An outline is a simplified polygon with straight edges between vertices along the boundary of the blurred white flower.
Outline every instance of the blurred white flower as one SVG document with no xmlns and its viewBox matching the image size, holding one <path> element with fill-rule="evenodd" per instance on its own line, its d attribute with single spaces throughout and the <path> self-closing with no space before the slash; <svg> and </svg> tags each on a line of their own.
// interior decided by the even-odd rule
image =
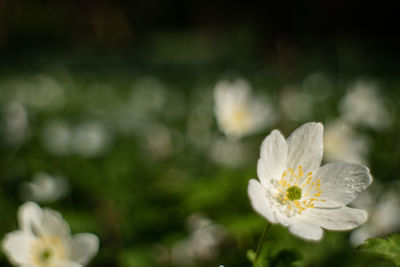
<svg viewBox="0 0 400 267">
<path fill-rule="evenodd" d="M 123 134 L 131 135 L 134 134 L 143 134 L 143 129 L 146 128 L 149 123 L 153 123 L 157 117 L 162 116 L 165 118 L 170 119 L 182 114 L 183 114 L 184 104 L 181 94 L 175 94 L 170 90 L 169 92 L 162 83 L 155 79 L 151 78 L 145 78 L 134 81 L 130 94 L 124 103 L 116 107 L 115 109 L 111 111 L 111 118 L 117 130 Z"/>
<path fill-rule="evenodd" d="M 324 136 L 324 144 L 325 152 L 324 157 L 326 161 L 344 161 L 352 163 L 364 164 L 368 161 L 366 159 L 369 149 L 369 145 L 367 137 L 358 132 L 349 124 L 343 120 L 337 119 L 332 121 L 327 124 Z"/>
<path fill-rule="evenodd" d="M 257 171 L 260 181 L 253 179 L 249 180 L 248 193 L 253 209 L 272 223 L 278 223 L 289 228 L 290 232 L 304 239 L 318 241 L 323 237 L 323 228 L 331 230 L 350 230 L 364 223 L 367 218 L 367 214 L 364 210 L 351 208 L 345 206 L 355 200 L 361 191 L 365 189 L 372 181 L 368 168 L 361 165 L 346 163 L 331 163 L 320 167 L 323 154 L 323 126 L 319 123 L 306 123 L 294 131 L 286 140 L 278 130 L 274 130 L 270 135 L 266 137 L 261 146 L 260 157 L 257 167 Z"/>
<path fill-rule="evenodd" d="M 191 240 L 189 239 L 184 239 L 174 244 L 171 257 L 174 264 L 182 266 L 185 266 L 193 264 L 195 256 L 194 257 L 194 252 L 191 246 Z"/>
<path fill-rule="evenodd" d="M 143 113 L 135 111 L 130 104 L 124 104 L 119 106 L 114 110 L 112 110 L 110 114 L 111 120 L 115 126 L 114 128 L 120 133 L 124 135 L 130 135 L 135 134 L 139 131 L 144 127 L 145 127 L 149 119 L 147 115 Z"/>
<path fill-rule="evenodd" d="M 4 114 L 4 135 L 5 141 L 11 144 L 21 144 L 27 138 L 29 125 L 28 120 L 28 113 L 24 106 L 17 102 L 12 102 L 5 107 Z"/>
<path fill-rule="evenodd" d="M 86 157 L 94 157 L 105 153 L 110 146 L 111 145 L 112 137 L 111 133 L 105 125 L 99 121 L 94 120 L 82 122 L 74 127 L 72 127 L 66 122 L 62 120 L 53 120 L 45 124 L 42 136 L 42 142 L 47 151 L 55 155 L 62 156 L 73 154 L 77 154 Z"/>
<path fill-rule="evenodd" d="M 228 137 L 236 139 L 251 134 L 256 133 L 266 128 L 275 121 L 275 114 L 270 103 L 266 97 L 258 97 L 256 98 L 251 95 L 251 86 L 245 79 L 238 79 L 232 82 L 226 81 L 221 81 L 216 84 L 214 91 L 215 113 L 218 125 L 221 131 L 225 133 Z"/>
<path fill-rule="evenodd" d="M 361 201 L 357 201 L 354 206 L 359 206 L 359 202 L 365 202 L 365 197 L 369 203 L 367 210 L 370 215 L 367 223 L 358 229 L 357 229 L 351 233 L 350 240 L 354 246 L 356 246 L 364 242 L 366 239 L 374 237 L 379 237 L 396 232 L 400 231 L 400 199 L 398 193 L 398 185 L 391 185 L 386 188 L 372 194 L 371 192 L 364 192 L 360 195 Z M 382 190 L 386 190 L 384 194 L 382 194 Z"/>
<path fill-rule="evenodd" d="M 218 255 L 220 251 L 220 245 L 227 237 L 227 230 L 222 226 L 214 223 L 209 219 L 200 214 L 192 214 L 188 220 L 188 225 L 191 232 L 189 237 L 178 242 L 174 246 L 172 252 L 172 259 L 175 264 L 183 266 L 186 266 L 196 261 L 209 261 L 215 259 Z"/>
<path fill-rule="evenodd" d="M 36 204 L 32 202 L 27 202 L 20 207 L 18 214 L 20 229 L 7 234 L 2 242 L 2 248 L 11 263 L 17 266 L 44 267 L 80 267 L 85 265 L 97 254 L 99 246 L 99 240 L 96 235 L 89 233 L 82 233 L 71 236 L 69 225 L 63 219 L 61 214 L 48 208 L 42 209 Z"/>
<path fill-rule="evenodd" d="M 226 234 L 226 230 L 220 225 L 211 224 L 213 225 L 206 226 L 195 230 L 192 234 L 191 241 L 191 245 L 195 255 L 197 259 L 204 260 L 211 260 L 217 258 L 219 251 L 219 246 L 221 241 L 225 238 Z"/>
<path fill-rule="evenodd" d="M 49 153 L 60 156 L 64 156 L 70 154 L 71 150 L 70 146 L 72 141 L 72 130 L 70 126 L 66 122 L 62 120 L 51 120 L 46 123 L 43 128 L 41 141 L 44 147 Z"/>
<path fill-rule="evenodd" d="M 378 130 L 386 127 L 391 123 L 391 118 L 386 106 L 383 96 L 380 93 L 376 82 L 368 81 L 360 79 L 352 85 L 343 99 L 340 104 L 340 109 L 344 118 L 354 125 L 358 125 L 367 126 Z"/>
<path fill-rule="evenodd" d="M 248 158 L 249 152 L 249 148 L 244 144 L 235 140 L 228 140 L 224 138 L 216 138 L 212 144 L 210 154 L 211 152 L 211 158 L 216 162 L 220 164 L 225 165 L 229 167 L 238 167 L 242 166 L 252 158 Z"/>
<path fill-rule="evenodd" d="M 151 78 L 144 78 L 146 79 L 141 79 L 135 82 L 132 87 L 132 91 L 129 103 L 132 109 L 137 112 L 143 112 L 145 113 L 161 111 L 165 105 L 167 96 L 167 91 L 161 82 L 155 79 Z"/>
<path fill-rule="evenodd" d="M 26 182 L 22 184 L 21 192 L 23 200 L 29 200 L 41 203 L 48 202 L 46 203 L 53 202 L 63 197 L 67 194 L 68 190 L 68 184 L 67 180 L 61 177 L 54 177 L 44 172 L 38 172 L 34 177 L 32 182 Z"/>
<path fill-rule="evenodd" d="M 104 153 L 109 147 L 112 138 L 111 134 L 107 128 L 99 121 L 89 121 L 78 124 L 75 128 L 73 132 L 72 141 L 72 149 L 75 153 L 85 157 L 94 157 Z"/>
<path fill-rule="evenodd" d="M 65 90 L 61 83 L 49 75 L 41 74 L 33 77 L 29 79 L 21 81 L 16 81 L 13 85 L 13 98 L 30 107 L 37 109 L 42 109 L 53 110 L 61 108 L 65 103 Z"/>
<path fill-rule="evenodd" d="M 306 120 L 311 117 L 312 113 L 312 97 L 308 94 L 295 87 L 286 87 L 281 92 L 279 101 L 281 110 L 284 115 L 291 120 L 296 121 L 302 121 Z"/>
<path fill-rule="evenodd" d="M 166 157 L 170 155 L 174 152 L 174 149 L 170 132 L 166 127 L 160 124 L 154 123 L 148 123 L 147 128 L 146 126 L 143 133 L 145 140 L 144 145 L 146 150 L 148 151 L 153 158 L 157 159 Z"/>
<path fill-rule="evenodd" d="M 304 78 L 302 85 L 290 86 L 285 86 L 282 90 L 279 97 L 279 103 L 280 109 L 285 116 L 290 120 L 299 122 L 308 120 L 312 117 L 316 107 L 330 95 L 332 91 L 332 84 L 328 76 L 319 72 L 314 72 Z"/>
</svg>

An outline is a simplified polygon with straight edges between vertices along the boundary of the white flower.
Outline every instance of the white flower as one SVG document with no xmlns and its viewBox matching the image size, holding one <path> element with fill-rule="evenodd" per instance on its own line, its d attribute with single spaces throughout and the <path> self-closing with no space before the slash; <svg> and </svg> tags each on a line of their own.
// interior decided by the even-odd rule
<svg viewBox="0 0 400 267">
<path fill-rule="evenodd" d="M 219 82 L 215 87 L 214 93 L 215 111 L 217 122 L 221 131 L 225 133 L 228 137 L 235 138 L 239 138 L 259 131 L 265 128 L 276 119 L 269 101 L 265 98 L 253 98 L 251 95 L 251 88 L 247 81 L 242 79 L 238 79 L 233 82 L 223 81 Z"/>
<path fill-rule="evenodd" d="M 67 194 L 68 190 L 68 184 L 67 180 L 61 177 L 54 177 L 47 173 L 43 172 L 38 172 L 34 177 L 32 182 L 27 182 L 22 185 L 22 197 L 26 200 L 30 200 L 41 203 L 46 202 L 53 202 L 63 197 Z"/>
<path fill-rule="evenodd" d="M 86 265 L 97 252 L 99 245 L 99 241 L 96 235 L 88 233 L 82 233 L 71 236 L 70 230 L 68 225 L 63 219 L 60 213 L 47 208 L 42 209 L 36 204 L 32 202 L 27 202 L 20 207 L 18 216 L 19 224 L 21 229 L 7 234 L 2 242 L 2 249 L 12 264 L 17 266 L 26 267 L 80 267 Z"/>
<path fill-rule="evenodd" d="M 350 230 L 364 223 L 367 218 L 367 213 L 363 210 L 351 208 L 345 206 L 356 199 L 360 192 L 366 188 L 372 181 L 368 168 L 360 165 L 347 163 L 331 163 L 320 167 L 323 151 L 322 137 L 323 133 L 323 126 L 319 123 L 306 123 L 291 134 L 287 141 L 277 129 L 266 137 L 261 146 L 260 157 L 258 161 L 257 171 L 260 181 L 253 179 L 249 180 L 248 192 L 253 209 L 272 223 L 278 223 L 288 227 L 293 234 L 308 240 L 321 240 L 323 233 L 322 228 L 333 230 Z"/>
<path fill-rule="evenodd" d="M 378 88 L 376 83 L 364 80 L 359 80 L 351 86 L 349 91 L 340 104 L 340 109 L 345 119 L 356 125 L 361 125 L 370 127 L 378 130 L 387 127 L 390 123 L 390 115 L 385 105 L 385 102 L 383 98 L 379 93 Z"/>
<path fill-rule="evenodd" d="M 361 134 L 354 130 L 352 126 L 341 119 L 337 119 L 329 123 L 326 128 L 324 136 L 324 142 L 325 154 L 324 156 L 327 161 L 338 161 L 342 160 L 348 162 L 362 164 L 367 163 L 366 158 L 369 149 L 369 145 L 367 137 Z"/>
</svg>

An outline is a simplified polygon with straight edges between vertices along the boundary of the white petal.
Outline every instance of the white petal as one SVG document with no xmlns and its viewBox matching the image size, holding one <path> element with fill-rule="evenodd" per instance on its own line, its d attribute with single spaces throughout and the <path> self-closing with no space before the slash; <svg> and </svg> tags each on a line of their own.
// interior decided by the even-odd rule
<svg viewBox="0 0 400 267">
<path fill-rule="evenodd" d="M 30 259 L 30 252 L 32 241 L 33 243 L 36 238 L 27 231 L 23 231 L 19 230 L 7 234 L 2 242 L 2 249 L 7 256 L 10 261 L 15 265 L 20 265 L 25 263 L 29 263 Z"/>
<path fill-rule="evenodd" d="M 320 197 L 325 201 L 318 201 L 313 202 L 316 208 L 336 208 L 336 209 L 341 207 L 345 205 L 344 204 L 333 199 L 324 198 Z"/>
<path fill-rule="evenodd" d="M 288 217 L 283 213 L 279 212 L 279 210 L 275 210 L 273 214 L 274 214 L 277 221 L 278 222 L 282 225 L 286 227 L 290 225 L 291 224 L 293 219 L 292 219 Z"/>
<path fill-rule="evenodd" d="M 321 179 L 321 192 L 322 190 L 321 198 L 328 200 L 325 202 L 315 202 L 316 207 L 337 207 L 338 203 L 345 205 L 356 199 L 361 191 L 362 191 L 372 182 L 372 178 L 367 167 L 358 164 L 342 163 L 332 163 L 322 166 L 316 173 L 316 178 Z"/>
<path fill-rule="evenodd" d="M 70 236 L 70 230 L 69 226 L 66 221 L 62 218 L 62 215 L 58 212 L 48 208 L 43 209 L 43 218 L 40 230 L 42 235 L 51 236 L 57 236 L 63 239 L 64 240 L 69 240 Z"/>
<path fill-rule="evenodd" d="M 288 163 L 287 168 L 292 167 L 290 168 L 296 169 L 300 166 L 302 166 L 305 173 L 314 171 L 318 169 L 321 163 L 322 158 L 323 154 L 323 125 L 319 123 L 310 122 L 305 124 L 298 128 L 291 134 L 287 140 L 288 148 Z"/>
<path fill-rule="evenodd" d="M 301 215 L 301 217 L 308 221 L 309 221 L 322 227 L 329 230 L 349 230 L 359 226 L 364 223 L 367 219 L 367 212 L 360 209 L 351 208 L 344 206 L 338 209 L 306 209 Z"/>
<path fill-rule="evenodd" d="M 99 240 L 97 236 L 93 234 L 89 233 L 80 233 L 82 234 L 77 234 L 73 236 L 72 240 L 72 244 L 71 259 L 82 264 L 82 265 L 86 265 L 97 253 L 99 248 Z"/>
<path fill-rule="evenodd" d="M 252 178 L 249 182 L 248 189 L 248 193 L 252 206 L 256 212 L 263 216 L 264 217 L 269 221 L 272 223 L 276 223 L 277 222 L 273 214 L 272 208 L 268 198 L 267 198 L 265 189 L 257 180 L 253 179 Z"/>
<path fill-rule="evenodd" d="M 288 148 L 285 140 L 281 133 L 277 130 L 273 130 L 271 134 L 266 137 L 262 143 L 260 150 L 260 158 L 258 161 L 257 170 L 258 176 L 261 182 L 265 186 L 267 186 L 270 179 L 280 179 L 282 174 L 286 168 Z"/>
<path fill-rule="evenodd" d="M 323 231 L 319 226 L 297 220 L 290 225 L 289 226 L 289 231 L 295 235 L 304 239 L 314 241 L 318 241 L 322 238 L 323 234 Z"/>
<path fill-rule="evenodd" d="M 26 202 L 19 208 L 18 212 L 18 216 L 19 224 L 22 230 L 33 232 L 33 228 L 38 227 L 41 223 L 42 218 L 43 216 L 43 212 L 42 210 L 36 203 L 32 202 Z"/>
<path fill-rule="evenodd" d="M 66 260 L 60 261 L 62 260 L 55 262 L 55 266 L 60 267 L 80 267 L 84 266 L 79 263 L 74 261 L 68 261 L 70 260 L 64 261 Z"/>
</svg>

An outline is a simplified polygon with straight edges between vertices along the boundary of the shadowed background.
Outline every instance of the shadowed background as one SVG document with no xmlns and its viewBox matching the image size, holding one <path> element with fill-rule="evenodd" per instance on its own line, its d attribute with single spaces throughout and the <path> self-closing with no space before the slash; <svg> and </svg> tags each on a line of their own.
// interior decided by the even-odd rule
<svg viewBox="0 0 400 267">
<path fill-rule="evenodd" d="M 249 3 L 190 1 L 0 1 L 0 188 L 1 236 L 17 228 L 16 215 L 18 207 L 26 200 L 32 200 L 60 211 L 70 224 L 73 233 L 94 232 L 101 238 L 100 252 L 88 266 L 247 266 L 246 251 L 254 248 L 266 222 L 251 209 L 247 194 L 248 179 L 255 177 L 259 146 L 264 137 L 276 127 L 286 136 L 305 121 L 321 121 L 327 129 L 338 129 L 340 137 L 346 135 L 345 144 L 358 154 L 330 149 L 325 155 L 335 160 L 361 161 L 369 166 L 377 184 L 361 204 L 362 209 L 370 205 L 370 214 L 377 214 L 366 232 L 381 235 L 400 230 L 398 219 L 382 222 L 380 212 L 388 197 L 396 210 L 398 186 L 399 163 L 398 85 L 399 43 L 395 35 L 397 29 L 395 9 L 382 2 L 372 4 L 361 1 L 267 1 L 261 4 Z M 213 90 L 218 81 L 245 78 L 255 92 L 268 98 L 275 117 L 263 130 L 233 141 L 218 127 L 214 113 Z M 328 232 L 321 244 L 308 243 L 291 236 L 286 229 L 274 225 L 270 234 L 275 249 L 286 247 L 300 250 L 304 257 L 296 266 L 364 266 L 365 262 L 391 266 L 389 262 L 363 255 L 354 255 L 350 233 Z M 388 123 L 382 127 L 349 119 L 343 107 L 346 97 L 356 87 L 373 87 L 372 99 L 378 99 Z M 47 175 L 56 178 L 58 191 L 41 189 L 37 191 L 29 183 Z M 8 266 L 8 260 L 1 253 L 0 266 Z M 334 130 L 327 146 L 337 141 Z M 338 122 L 343 120 L 352 125 L 350 130 Z M 350 106 L 362 98 L 355 95 Z M 369 97 L 361 105 L 370 105 Z"/>
</svg>

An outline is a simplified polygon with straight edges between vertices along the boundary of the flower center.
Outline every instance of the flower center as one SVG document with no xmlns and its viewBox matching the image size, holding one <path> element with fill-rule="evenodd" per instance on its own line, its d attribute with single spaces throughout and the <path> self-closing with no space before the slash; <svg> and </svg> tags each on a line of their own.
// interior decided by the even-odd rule
<svg viewBox="0 0 400 267">
<path fill-rule="evenodd" d="M 59 237 L 38 237 L 36 241 L 32 244 L 31 251 L 31 261 L 37 266 L 43 267 L 54 266 L 58 260 L 66 258 L 66 249 L 62 241 Z"/>
<path fill-rule="evenodd" d="M 296 169 L 290 168 L 283 173 L 280 180 L 274 180 L 273 184 L 275 188 L 274 188 L 272 193 L 274 202 L 281 211 L 289 217 L 293 216 L 297 213 L 300 214 L 308 208 L 314 208 L 314 202 L 318 201 L 325 202 L 326 200 L 320 198 L 322 193 L 321 186 L 321 179 L 316 179 L 312 176 L 312 172 L 304 173 L 301 165 Z"/>
<path fill-rule="evenodd" d="M 249 114 L 248 107 L 244 106 L 237 106 L 233 111 L 230 118 L 230 123 L 238 128 L 245 128 L 248 122 L 250 116 Z"/>
<path fill-rule="evenodd" d="M 286 194 L 288 198 L 290 201 L 299 200 L 301 198 L 302 192 L 301 188 L 300 188 L 297 186 L 291 186 L 286 190 Z"/>
<path fill-rule="evenodd" d="M 243 109 L 245 108 L 238 108 L 238 109 L 234 111 L 232 117 L 233 115 L 233 120 L 238 123 L 240 123 L 245 120 L 246 116 L 247 118 L 247 112 Z"/>
<path fill-rule="evenodd" d="M 52 253 L 50 249 L 45 249 L 40 256 L 39 256 L 43 263 L 44 262 L 45 262 L 49 260 L 49 259 L 52 255 Z"/>
</svg>

